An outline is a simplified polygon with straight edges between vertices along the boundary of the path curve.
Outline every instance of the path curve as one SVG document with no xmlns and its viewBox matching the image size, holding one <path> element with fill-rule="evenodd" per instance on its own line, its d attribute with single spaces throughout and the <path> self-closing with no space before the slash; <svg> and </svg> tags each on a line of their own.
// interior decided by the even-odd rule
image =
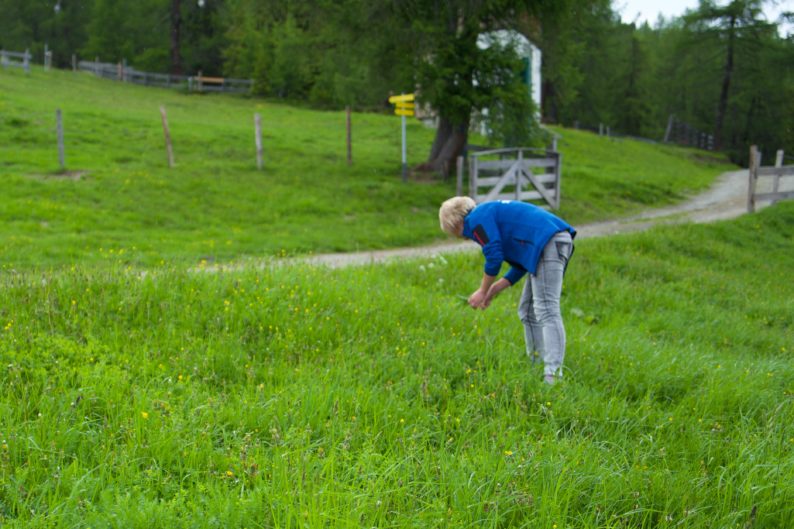
<svg viewBox="0 0 794 529">
<path fill-rule="evenodd" d="M 703 223 L 734 218 L 746 213 L 748 173 L 746 169 L 723 173 L 708 190 L 677 205 L 649 210 L 638 215 L 623 219 L 575 226 L 577 230 L 577 239 L 642 231 L 659 224 L 669 224 L 690 222 Z M 292 261 L 326 266 L 332 268 L 378 263 L 397 258 L 409 258 L 430 257 L 443 254 L 472 251 L 479 251 L 480 247 L 471 241 L 455 241 L 420 247 L 346 253 L 320 254 L 296 258 Z"/>
<path fill-rule="evenodd" d="M 581 225 L 576 225 L 578 239 L 642 231 L 661 224 L 674 224 L 690 222 L 702 223 L 735 218 L 746 213 L 748 170 L 744 169 L 723 173 L 708 190 L 679 204 L 662 208 L 655 208 L 634 216 L 622 219 Z M 414 258 L 431 257 L 443 254 L 480 251 L 480 247 L 472 241 L 450 241 L 419 247 L 345 253 L 333 253 L 302 256 L 284 260 L 268 260 L 269 265 L 277 261 L 283 264 L 307 264 L 335 268 L 380 263 L 399 258 Z M 229 270 L 246 266 L 237 264 L 202 267 L 206 271 Z"/>
</svg>

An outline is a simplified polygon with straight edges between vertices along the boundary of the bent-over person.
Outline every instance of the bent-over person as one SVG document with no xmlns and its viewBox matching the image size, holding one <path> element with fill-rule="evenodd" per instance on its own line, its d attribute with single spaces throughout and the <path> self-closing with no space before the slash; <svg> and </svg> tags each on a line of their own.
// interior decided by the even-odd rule
<svg viewBox="0 0 794 529">
<path fill-rule="evenodd" d="M 560 300 L 564 274 L 574 249 L 573 240 L 577 231 L 563 220 L 542 208 L 520 201 L 499 201 L 477 204 L 469 197 L 453 197 L 443 203 L 438 211 L 442 230 L 451 235 L 471 239 L 480 245 L 485 258 L 484 272 L 480 286 L 468 299 L 468 304 L 475 309 L 486 309 L 497 294 L 520 281 L 528 272 L 517 312 L 524 326 L 527 354 L 534 360 L 536 351 L 544 363 L 544 382 L 553 384 L 561 377 L 566 345 L 565 331 L 560 309 Z M 504 276 L 497 279 L 503 262 L 507 262 L 511 267 Z"/>
</svg>

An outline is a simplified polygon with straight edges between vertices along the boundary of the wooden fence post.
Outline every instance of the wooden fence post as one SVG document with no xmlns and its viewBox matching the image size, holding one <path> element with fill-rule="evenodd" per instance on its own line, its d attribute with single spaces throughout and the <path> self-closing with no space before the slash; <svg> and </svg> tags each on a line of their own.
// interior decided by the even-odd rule
<svg viewBox="0 0 794 529">
<path fill-rule="evenodd" d="M 74 54 L 72 54 L 71 61 L 72 67 L 72 71 L 75 72 L 77 71 L 77 62 L 76 55 Z"/>
<path fill-rule="evenodd" d="M 514 173 L 515 184 L 514 186 L 515 200 L 518 201 L 521 199 L 521 180 L 522 176 L 523 156 L 523 152 L 520 148 L 518 151 L 518 166 Z"/>
<path fill-rule="evenodd" d="M 472 155 L 469 159 L 469 196 L 475 200 L 477 200 L 477 157 Z"/>
<path fill-rule="evenodd" d="M 30 74 L 30 54 L 29 49 L 26 49 L 24 54 L 23 63 L 24 68 L 26 73 Z"/>
<path fill-rule="evenodd" d="M 58 158 L 61 171 L 65 171 L 66 167 L 65 160 L 64 131 L 63 126 L 62 112 L 59 107 L 56 111 L 56 130 L 57 136 L 58 154 Z"/>
<path fill-rule="evenodd" d="M 781 168 L 783 164 L 784 150 L 777 150 L 776 155 L 775 168 Z M 779 193 L 780 172 L 777 172 L 773 178 L 773 184 L 772 193 Z"/>
<path fill-rule="evenodd" d="M 160 106 L 160 110 L 164 132 L 165 139 L 168 158 L 169 168 L 172 168 L 174 165 L 174 159 L 172 146 L 169 128 L 167 119 L 166 110 L 164 106 Z"/>
<path fill-rule="evenodd" d="M 668 121 L 664 137 L 663 142 L 666 143 L 669 141 L 672 130 L 674 119 L 674 115 L 670 114 L 668 118 Z"/>
<path fill-rule="evenodd" d="M 263 168 L 263 150 L 262 137 L 261 116 L 259 113 L 255 113 L 254 119 L 255 123 L 255 141 L 256 149 L 257 169 L 260 170 Z"/>
<path fill-rule="evenodd" d="M 555 196 L 556 204 L 555 209 L 559 209 L 561 201 L 561 173 L 562 157 L 562 153 L 556 151 L 555 155 L 556 159 L 556 164 L 554 169 L 555 175 Z"/>
<path fill-rule="evenodd" d="M 350 106 L 346 106 L 346 135 L 347 157 L 347 163 L 349 166 L 353 164 L 352 157 L 352 127 L 351 110 Z"/>
<path fill-rule="evenodd" d="M 462 196 L 463 190 L 463 180 L 464 164 L 464 160 L 463 156 L 458 156 L 456 159 L 456 167 L 457 171 L 456 184 L 456 196 Z"/>
<path fill-rule="evenodd" d="M 747 209 L 751 214 L 755 209 L 755 202 L 754 197 L 758 175 L 757 174 L 757 170 L 760 165 L 760 155 L 755 144 L 750 147 L 749 168 L 749 179 L 748 190 Z"/>
</svg>

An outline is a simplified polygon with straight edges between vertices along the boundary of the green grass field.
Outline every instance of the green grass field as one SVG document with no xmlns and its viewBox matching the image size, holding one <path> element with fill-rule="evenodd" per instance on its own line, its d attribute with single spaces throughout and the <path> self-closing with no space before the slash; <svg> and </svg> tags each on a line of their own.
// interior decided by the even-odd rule
<svg viewBox="0 0 794 529">
<path fill-rule="evenodd" d="M 727 223 L 659 227 L 645 233 L 579 241 L 566 280 L 562 306 L 569 339 L 565 381 L 551 388 L 540 383 L 541 370 L 526 358 L 516 308 L 520 289 L 507 290 L 486 312 L 473 312 L 460 300 L 480 284 L 482 258 L 475 253 L 333 270 L 260 259 L 288 254 L 422 244 L 438 239 L 437 207 L 454 189 L 454 182 L 400 182 L 398 120 L 390 116 L 355 114 L 353 168 L 344 161 L 344 116 L 241 98 L 201 97 L 123 85 L 70 73 L 33 71 L 32 75 L 0 70 L 0 249 L 0 528 L 170 528 L 469 527 L 569 529 L 680 528 L 786 528 L 794 526 L 794 283 L 790 280 L 794 250 L 794 203 L 787 202 Z M 729 166 L 703 153 L 557 129 L 563 136 L 563 215 L 575 224 L 624 216 L 702 189 Z M 82 176 L 57 174 L 53 116 L 56 105 L 66 114 L 68 168 Z M 252 114 L 259 111 L 266 122 L 266 171 L 254 170 Z M 166 169 L 158 105 L 168 106 L 178 167 Z M 411 161 L 420 162 L 433 134 L 414 122 L 409 129 Z M 271 264 L 216 273 L 195 265 L 202 260 L 246 261 Z"/>
<path fill-rule="evenodd" d="M 0 196 L 0 245 L 3 249 L 3 265 L 12 268 L 46 267 L 113 261 L 120 252 L 132 266 L 165 263 L 195 264 L 204 259 L 219 262 L 242 258 L 313 252 L 344 251 L 420 245 L 443 237 L 435 220 L 438 204 L 455 192 L 453 179 L 401 183 L 399 118 L 390 115 L 362 114 L 353 115 L 354 166 L 346 165 L 344 113 L 312 111 L 254 99 L 190 95 L 97 79 L 87 74 L 58 71 L 45 72 L 34 68 L 30 76 L 15 70 L 0 70 L 0 174 L 4 189 Z M 696 151 L 604 138 L 579 131 L 556 129 L 563 137 L 559 147 L 564 156 L 562 216 L 574 224 L 631 214 L 649 206 L 666 204 L 707 186 L 718 174 L 733 167 Z M 426 157 L 434 133 L 414 120 L 408 127 L 409 162 L 416 165 Z M 63 109 L 68 174 L 58 174 L 54 109 Z M 253 113 L 263 114 L 266 170 L 255 170 Z M 159 111 L 161 103 L 168 111 L 177 167 L 168 170 Z"/>
<path fill-rule="evenodd" d="M 486 312 L 472 312 L 458 299 L 478 285 L 482 259 L 475 254 L 338 270 L 282 266 L 231 273 L 190 272 L 168 267 L 144 273 L 112 269 L 2 275 L 0 403 L 0 522 L 5 527 L 464 527 L 635 528 L 792 527 L 794 491 L 794 366 L 794 283 L 790 282 L 794 203 L 785 203 L 739 220 L 711 225 L 657 228 L 647 233 L 581 241 L 570 267 L 563 303 L 569 338 L 566 380 L 547 388 L 523 353 L 522 334 L 515 310 L 519 289 L 508 291 Z"/>
</svg>

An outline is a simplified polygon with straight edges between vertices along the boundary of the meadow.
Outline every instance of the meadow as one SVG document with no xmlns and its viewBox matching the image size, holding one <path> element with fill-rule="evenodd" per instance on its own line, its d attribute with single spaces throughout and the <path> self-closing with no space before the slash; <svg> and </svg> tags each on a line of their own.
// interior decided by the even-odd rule
<svg viewBox="0 0 794 529">
<path fill-rule="evenodd" d="M 786 528 L 794 525 L 794 284 L 790 280 L 794 240 L 794 203 L 787 202 L 727 223 L 657 227 L 649 232 L 579 241 L 566 279 L 563 306 L 569 341 L 564 381 L 552 388 L 541 383 L 541 369 L 526 357 L 516 309 L 520 289 L 509 289 L 485 312 L 472 311 L 462 302 L 481 278 L 481 256 L 469 253 L 341 269 L 286 264 L 283 255 L 421 244 L 438 240 L 437 205 L 454 190 L 454 182 L 433 178 L 400 182 L 398 121 L 393 116 L 354 113 L 354 165 L 344 160 L 344 115 L 253 99 L 186 95 L 98 80 L 86 75 L 35 70 L 30 75 L 0 70 L 0 249 L 0 528 L 170 528 L 465 527 L 572 529 L 665 528 Z M 562 215 L 574 224 L 629 215 L 702 189 L 730 167 L 717 155 L 556 128 L 564 158 Z M 68 173 L 58 172 L 52 119 L 56 105 L 65 111 Z M 261 112 L 266 126 L 265 171 L 254 169 L 252 113 Z M 167 169 L 157 108 L 168 107 L 178 167 Z M 420 162 L 432 139 L 432 130 L 410 124 L 410 161 Z M 242 262 L 219 272 L 210 262 Z"/>
<path fill-rule="evenodd" d="M 219 273 L 164 266 L 147 271 L 131 270 L 118 256 L 115 269 L 72 268 L 46 273 L 6 273 L 2 276 L 0 404 L 0 524 L 8 528 L 25 527 L 302 527 L 785 528 L 794 524 L 794 366 L 794 284 L 790 281 L 794 203 L 785 203 L 731 222 L 656 228 L 646 233 L 580 241 L 569 271 L 563 303 L 569 338 L 566 377 L 558 386 L 546 387 L 525 355 L 515 307 L 519 289 L 509 290 L 486 312 L 470 311 L 459 298 L 477 285 L 482 263 L 477 253 L 339 270 L 281 265 Z"/>
<path fill-rule="evenodd" d="M 34 69 L 28 77 L 22 71 L 0 70 L 0 173 L 5 189 L 0 195 L 0 241 L 5 268 L 49 268 L 78 263 L 97 265 L 114 261 L 119 253 L 134 267 L 172 263 L 224 262 L 250 257 L 417 246 L 443 238 L 434 221 L 439 203 L 455 193 L 455 180 L 415 175 L 408 184 L 401 183 L 399 118 L 385 113 L 353 113 L 353 166 L 346 164 L 344 112 L 310 110 L 273 101 L 233 97 L 192 95 L 98 79 L 88 74 Z M 733 169 L 723 157 L 686 149 L 602 137 L 582 131 L 553 129 L 562 136 L 558 146 L 563 155 L 562 215 L 574 224 L 630 215 L 650 206 L 668 204 L 709 185 L 719 173 Z M 425 160 L 434 132 L 413 119 L 408 125 L 408 156 L 410 166 Z M 59 171 L 55 130 L 55 108 L 63 109 L 67 172 Z M 265 170 L 256 171 L 253 120 L 256 112 L 263 116 Z M 158 106 L 166 106 L 177 166 L 168 169 Z M 482 144 L 487 140 L 475 136 L 472 141 Z"/>
</svg>

